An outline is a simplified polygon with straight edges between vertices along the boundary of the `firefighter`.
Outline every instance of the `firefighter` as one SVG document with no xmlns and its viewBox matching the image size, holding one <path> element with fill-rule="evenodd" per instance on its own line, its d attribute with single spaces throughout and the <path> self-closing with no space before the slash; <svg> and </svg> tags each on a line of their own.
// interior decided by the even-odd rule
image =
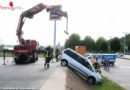
<svg viewBox="0 0 130 90">
<path fill-rule="evenodd" d="M 98 58 L 95 57 L 95 54 L 93 60 L 93 65 L 96 71 L 100 73 L 101 73 L 100 68 L 100 66 L 98 62 Z"/>
<path fill-rule="evenodd" d="M 47 45 L 49 46 L 45 49 L 45 56 L 46 60 L 44 66 L 45 68 L 47 64 L 47 68 L 49 68 L 49 64 L 51 60 L 53 53 L 52 48 L 51 50 L 51 45 Z"/>
<path fill-rule="evenodd" d="M 60 52 L 60 51 L 57 47 L 56 52 L 56 61 L 58 62 L 59 61 L 58 58 L 57 58 Z"/>
<path fill-rule="evenodd" d="M 93 66 L 95 64 L 96 60 L 95 54 L 92 61 Z"/>
</svg>

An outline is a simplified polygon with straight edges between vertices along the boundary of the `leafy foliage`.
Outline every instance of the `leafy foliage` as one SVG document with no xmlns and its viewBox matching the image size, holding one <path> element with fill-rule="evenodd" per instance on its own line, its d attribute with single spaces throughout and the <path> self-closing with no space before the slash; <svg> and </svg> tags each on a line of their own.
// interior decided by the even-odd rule
<svg viewBox="0 0 130 90">
<path fill-rule="evenodd" d="M 96 50 L 99 52 L 104 52 L 108 50 L 108 44 L 104 37 L 99 37 L 96 42 Z"/>
<path fill-rule="evenodd" d="M 4 45 L 0 45 L 0 51 L 2 51 L 4 47 Z"/>
<path fill-rule="evenodd" d="M 128 49 L 130 52 L 130 37 L 128 40 Z"/>
<path fill-rule="evenodd" d="M 120 50 L 121 47 L 119 38 L 116 37 L 112 39 L 110 43 L 110 46 L 111 50 L 115 52 Z"/>
<path fill-rule="evenodd" d="M 80 44 L 80 36 L 77 34 L 73 34 L 69 37 L 68 41 L 67 39 L 64 47 L 67 48 L 75 49 L 75 46 L 79 46 Z"/>
<path fill-rule="evenodd" d="M 95 49 L 95 43 L 93 39 L 89 36 L 86 36 L 83 41 L 83 45 L 86 46 L 88 52 L 89 51 L 94 51 Z"/>
</svg>

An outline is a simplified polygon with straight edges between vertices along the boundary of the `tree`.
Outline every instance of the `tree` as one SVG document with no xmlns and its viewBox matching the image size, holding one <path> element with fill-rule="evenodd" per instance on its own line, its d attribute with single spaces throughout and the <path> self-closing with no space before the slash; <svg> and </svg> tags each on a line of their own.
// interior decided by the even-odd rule
<svg viewBox="0 0 130 90">
<path fill-rule="evenodd" d="M 85 44 L 84 40 L 80 40 L 80 46 L 85 46 Z"/>
<path fill-rule="evenodd" d="M 96 42 L 96 50 L 99 52 L 104 52 L 108 50 L 108 43 L 105 39 L 104 37 L 99 37 Z"/>
<path fill-rule="evenodd" d="M 93 39 L 89 36 L 86 36 L 83 41 L 83 45 L 86 46 L 88 52 L 89 51 L 94 51 L 95 49 L 95 43 Z"/>
<path fill-rule="evenodd" d="M 4 45 L 0 45 L 0 50 L 1 52 L 4 48 Z"/>
<path fill-rule="evenodd" d="M 120 42 L 120 51 L 123 52 L 124 50 L 124 43 L 122 42 Z"/>
<path fill-rule="evenodd" d="M 111 50 L 115 52 L 120 50 L 121 46 L 119 38 L 116 37 L 112 39 L 110 43 L 110 46 Z"/>
<path fill-rule="evenodd" d="M 66 40 L 65 44 L 65 48 L 70 48 L 75 49 L 75 45 L 76 46 L 80 45 L 81 41 L 80 43 L 80 36 L 77 34 L 73 34 L 68 38 L 70 39 Z"/>
<path fill-rule="evenodd" d="M 103 41 L 101 44 L 100 49 L 102 52 L 106 52 L 108 49 L 108 45 L 107 41 Z"/>
<path fill-rule="evenodd" d="M 130 50 L 130 37 L 128 40 L 128 45 L 127 43 L 128 49 L 129 52 Z"/>
<path fill-rule="evenodd" d="M 68 44 L 69 40 L 67 39 L 66 39 L 64 47 L 65 49 L 68 48 Z"/>
</svg>

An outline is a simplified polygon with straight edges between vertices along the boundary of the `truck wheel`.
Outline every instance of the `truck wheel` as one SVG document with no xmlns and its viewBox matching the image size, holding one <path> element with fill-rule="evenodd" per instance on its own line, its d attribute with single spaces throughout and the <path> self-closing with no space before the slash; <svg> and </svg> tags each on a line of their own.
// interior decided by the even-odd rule
<svg viewBox="0 0 130 90">
<path fill-rule="evenodd" d="M 61 60 L 61 66 L 68 66 L 68 64 L 67 60 L 63 59 L 65 60 Z"/>
<path fill-rule="evenodd" d="M 87 81 L 88 83 L 88 84 L 92 85 L 95 84 L 95 79 L 93 77 L 89 77 Z"/>
<path fill-rule="evenodd" d="M 33 57 L 31 61 L 33 63 L 36 61 L 34 57 Z"/>
<path fill-rule="evenodd" d="M 34 61 L 38 61 L 38 55 L 36 55 L 36 60 Z"/>
</svg>

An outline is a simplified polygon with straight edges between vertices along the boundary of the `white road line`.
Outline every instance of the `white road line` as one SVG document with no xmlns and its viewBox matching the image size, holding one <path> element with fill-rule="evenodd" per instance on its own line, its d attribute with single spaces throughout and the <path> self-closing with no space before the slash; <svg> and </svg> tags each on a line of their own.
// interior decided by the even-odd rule
<svg viewBox="0 0 130 90">
<path fill-rule="evenodd" d="M 130 66 L 127 66 L 125 67 L 130 68 Z"/>
<path fill-rule="evenodd" d="M 125 68 L 127 67 L 121 66 L 119 67 L 121 68 Z"/>
</svg>

